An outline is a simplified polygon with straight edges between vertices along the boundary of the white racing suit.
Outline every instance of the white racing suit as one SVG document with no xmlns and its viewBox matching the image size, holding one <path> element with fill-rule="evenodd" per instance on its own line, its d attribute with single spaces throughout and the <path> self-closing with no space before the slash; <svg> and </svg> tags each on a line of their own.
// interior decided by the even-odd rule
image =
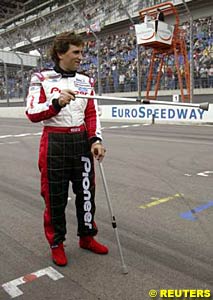
<svg viewBox="0 0 213 300">
<path fill-rule="evenodd" d="M 40 143 L 39 158 L 39 169 L 41 173 L 41 194 L 45 200 L 44 223 L 45 234 L 48 241 L 51 246 L 57 245 L 65 240 L 66 230 L 66 222 L 65 211 L 67 203 L 69 186 L 71 181 L 73 190 L 76 196 L 76 212 L 78 224 L 78 229 L 77 234 L 80 236 L 93 236 L 98 232 L 94 221 L 95 207 L 95 184 L 94 163 L 92 154 L 90 150 L 91 144 L 97 140 L 102 140 L 98 111 L 96 100 L 77 98 L 63 108 L 59 107 L 58 100 L 61 89 L 70 89 L 84 95 L 94 95 L 93 87 L 93 83 L 89 77 L 76 72 L 67 73 L 59 68 L 50 70 L 46 70 L 33 74 L 28 92 L 26 113 L 28 118 L 33 122 L 42 122 L 44 126 L 43 132 Z"/>
</svg>

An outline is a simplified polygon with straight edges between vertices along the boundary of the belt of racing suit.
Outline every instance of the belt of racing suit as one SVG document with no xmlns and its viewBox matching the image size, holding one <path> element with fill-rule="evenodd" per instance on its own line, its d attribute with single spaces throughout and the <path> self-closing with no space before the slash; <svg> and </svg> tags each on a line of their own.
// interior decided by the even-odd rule
<svg viewBox="0 0 213 300">
<path fill-rule="evenodd" d="M 84 124 L 81 124 L 83 125 L 72 127 L 60 127 L 48 126 L 44 126 L 43 131 L 43 132 L 52 133 L 50 132 L 55 133 L 53 132 L 58 133 L 77 133 L 86 131 L 86 128 Z"/>
</svg>

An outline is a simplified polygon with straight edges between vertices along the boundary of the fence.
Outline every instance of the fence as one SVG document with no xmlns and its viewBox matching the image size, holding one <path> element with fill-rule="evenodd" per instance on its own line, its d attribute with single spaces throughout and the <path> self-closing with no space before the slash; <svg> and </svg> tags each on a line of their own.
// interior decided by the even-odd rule
<svg viewBox="0 0 213 300">
<path fill-rule="evenodd" d="M 0 103 L 7 102 L 7 105 L 14 101 L 18 101 L 24 104 L 27 92 L 29 81 L 32 73 L 37 66 L 38 62 L 38 58 L 27 54 L 11 51 L 6 51 L 0 50 Z"/>
</svg>

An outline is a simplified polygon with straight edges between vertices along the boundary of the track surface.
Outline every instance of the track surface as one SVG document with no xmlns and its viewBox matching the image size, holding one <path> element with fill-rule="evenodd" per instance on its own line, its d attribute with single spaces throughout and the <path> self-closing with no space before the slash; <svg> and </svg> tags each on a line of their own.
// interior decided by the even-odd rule
<svg viewBox="0 0 213 300">
<path fill-rule="evenodd" d="M 69 260 L 68 266 L 64 268 L 57 267 L 51 262 L 49 248 L 43 235 L 43 201 L 40 196 L 39 175 L 37 163 L 39 141 L 42 128 L 39 124 L 33 124 L 24 119 L 0 119 L 0 217 L 1 221 L 0 236 L 1 243 L 0 250 L 0 300 L 7 300 L 12 298 L 3 288 L 3 284 L 37 271 L 51 266 L 63 276 L 57 282 L 46 276 L 42 276 L 32 281 L 28 278 L 27 283 L 17 286 L 24 293 L 14 299 L 27 300 L 99 300 L 149 300 L 149 289 L 213 289 L 213 229 L 213 161 L 212 157 L 213 137 L 211 126 L 193 126 L 121 124 L 102 123 L 107 154 L 103 164 L 122 247 L 125 261 L 129 271 L 128 275 L 123 275 L 117 246 L 98 165 L 96 170 L 97 192 L 96 201 L 97 205 L 96 220 L 99 227 L 98 239 L 109 246 L 111 252 L 106 256 L 99 256 L 79 248 L 76 233 L 76 223 L 74 197 L 71 191 L 67 209 L 67 223 L 68 231 L 66 245 L 66 250 Z"/>
</svg>

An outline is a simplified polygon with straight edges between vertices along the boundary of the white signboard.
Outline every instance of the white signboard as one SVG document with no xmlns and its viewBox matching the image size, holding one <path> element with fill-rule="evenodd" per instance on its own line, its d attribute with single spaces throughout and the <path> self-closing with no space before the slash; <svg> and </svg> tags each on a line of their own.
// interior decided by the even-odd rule
<svg viewBox="0 0 213 300">
<path fill-rule="evenodd" d="M 122 121 L 144 122 L 149 121 L 151 122 L 153 114 L 156 122 L 163 123 L 205 123 L 209 122 L 209 123 L 213 122 L 213 105 L 209 104 L 209 110 L 205 111 L 201 109 L 182 106 L 162 105 L 105 105 L 101 106 L 102 112 L 101 116 L 101 120 Z"/>
</svg>

